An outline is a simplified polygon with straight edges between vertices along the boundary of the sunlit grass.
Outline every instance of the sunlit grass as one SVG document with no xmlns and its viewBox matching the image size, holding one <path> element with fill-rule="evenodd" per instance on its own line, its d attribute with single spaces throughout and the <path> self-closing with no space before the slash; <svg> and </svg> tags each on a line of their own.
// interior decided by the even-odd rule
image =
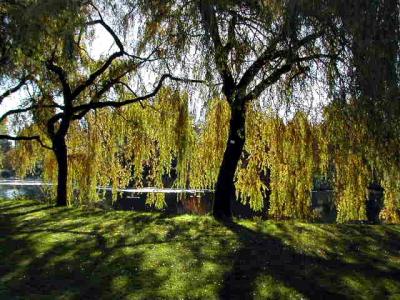
<svg viewBox="0 0 400 300">
<path fill-rule="evenodd" d="M 223 298 L 279 298 L 296 299 L 322 297 L 327 298 L 349 297 L 370 299 L 393 297 L 400 297 L 399 271 L 400 226 L 387 226 L 312 224 L 297 222 L 253 221 L 243 220 L 233 224 L 221 224 L 206 216 L 166 216 L 156 213 L 148 213 L 55 208 L 24 200 L 0 200 L 0 299 L 36 298 L 61 299 L 116 298 L 139 299 L 169 298 L 173 299 L 196 298 L 218 299 Z"/>
</svg>

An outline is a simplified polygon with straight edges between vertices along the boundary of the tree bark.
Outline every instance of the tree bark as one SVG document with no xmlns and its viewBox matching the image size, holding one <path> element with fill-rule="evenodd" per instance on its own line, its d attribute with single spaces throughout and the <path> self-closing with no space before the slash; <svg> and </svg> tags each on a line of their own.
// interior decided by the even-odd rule
<svg viewBox="0 0 400 300">
<path fill-rule="evenodd" d="M 58 178 L 57 191 L 56 206 L 67 206 L 67 189 L 68 169 L 68 165 L 67 148 L 65 138 L 65 136 L 56 136 L 53 142 L 54 148 L 54 152 L 56 157 L 58 168 Z"/>
<path fill-rule="evenodd" d="M 235 173 L 241 156 L 245 141 L 245 105 L 241 103 L 235 106 L 235 102 L 231 107 L 231 115 L 229 131 L 229 135 L 221 166 L 219 172 L 215 190 L 215 198 L 213 208 L 213 216 L 219 220 L 232 220 L 231 202 L 236 200 L 236 196 L 234 182 Z"/>
</svg>

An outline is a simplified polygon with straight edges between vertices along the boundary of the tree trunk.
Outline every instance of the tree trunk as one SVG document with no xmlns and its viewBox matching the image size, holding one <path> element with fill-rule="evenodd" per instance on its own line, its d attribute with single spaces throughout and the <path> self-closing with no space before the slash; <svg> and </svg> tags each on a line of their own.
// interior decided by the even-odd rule
<svg viewBox="0 0 400 300">
<path fill-rule="evenodd" d="M 58 178 L 57 191 L 56 206 L 67 206 L 67 183 L 68 173 L 67 148 L 65 140 L 65 136 L 56 136 L 53 142 L 54 148 L 54 152 L 57 160 L 58 168 Z"/>
<path fill-rule="evenodd" d="M 219 172 L 215 190 L 215 198 L 213 208 L 213 214 L 216 219 L 221 220 L 232 220 L 231 202 L 236 200 L 234 181 L 235 174 L 239 160 L 241 156 L 245 141 L 245 105 L 232 106 L 229 134 L 229 135 L 221 166 Z"/>
</svg>

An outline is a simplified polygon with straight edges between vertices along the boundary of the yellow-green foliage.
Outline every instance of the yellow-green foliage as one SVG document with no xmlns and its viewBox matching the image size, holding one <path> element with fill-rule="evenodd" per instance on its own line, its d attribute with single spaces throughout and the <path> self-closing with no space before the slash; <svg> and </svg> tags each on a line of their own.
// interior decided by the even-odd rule
<svg viewBox="0 0 400 300">
<path fill-rule="evenodd" d="M 304 112 L 297 112 L 287 123 L 275 113 L 263 110 L 254 105 L 248 105 L 246 121 L 246 141 L 243 155 L 236 174 L 235 185 L 240 200 L 256 211 L 264 210 L 264 200 L 270 193 L 270 205 L 268 213 L 273 218 L 311 219 L 313 215 L 311 207 L 311 193 L 314 175 L 333 173 L 333 187 L 336 195 L 337 221 L 366 220 L 366 203 L 368 196 L 368 185 L 374 180 L 379 180 L 385 190 L 384 208 L 380 215 L 382 220 L 392 223 L 400 223 L 400 171 L 387 147 L 382 148 L 369 142 L 365 124 L 353 121 L 349 123 L 346 115 L 335 105 L 326 108 L 323 122 L 313 124 Z M 136 104 L 117 109 L 105 109 L 90 113 L 81 121 L 72 123 L 67 137 L 69 165 L 69 200 L 75 195 L 82 205 L 99 199 L 98 186 L 112 186 L 114 199 L 117 195 L 116 190 L 131 185 L 139 187 L 145 185 L 163 187 L 163 175 L 171 173 L 174 159 L 177 163 L 176 170 L 178 177 L 174 185 L 178 187 L 214 188 L 225 148 L 229 129 L 230 108 L 226 100 L 216 98 L 211 101 L 205 119 L 197 133 L 188 109 L 188 96 L 170 88 L 164 88 L 152 102 Z M 21 176 L 30 173 L 39 163 L 43 168 L 43 176 L 46 181 L 57 182 L 57 165 L 52 151 L 43 151 L 38 143 L 20 141 L 12 156 Z M 39 124 L 29 126 L 21 132 L 25 135 L 39 134 L 47 145 L 51 144 L 44 132 L 44 126 Z M 165 203 L 164 194 L 152 194 L 147 202 L 161 208 Z M 143 178 L 144 169 L 148 177 Z"/>
<path fill-rule="evenodd" d="M 400 174 L 399 169 L 392 166 L 392 167 L 388 169 L 384 172 L 383 179 L 381 182 L 381 184 L 384 189 L 384 209 L 380 213 L 380 218 L 388 223 L 393 223 L 400 224 Z"/>
<path fill-rule="evenodd" d="M 311 208 L 311 192 L 313 185 L 313 177 L 318 167 L 318 150 L 317 143 L 318 135 L 305 114 L 300 112 L 295 115 L 286 125 L 281 118 L 275 114 L 258 111 L 253 107 L 249 107 L 246 126 L 246 139 L 245 150 L 249 155 L 247 162 L 238 171 L 238 180 L 236 184 L 237 189 L 242 199 L 248 199 L 251 208 L 260 211 L 263 207 L 263 199 L 266 195 L 268 188 L 266 179 L 262 180 L 261 174 L 266 174 L 270 171 L 270 204 L 269 215 L 275 218 L 293 218 L 308 219 L 312 217 Z"/>
<path fill-rule="evenodd" d="M 85 204 L 98 200 L 99 196 L 97 186 L 112 186 L 114 200 L 117 194 L 116 189 L 127 187 L 133 181 L 134 186 L 142 186 L 143 173 L 145 166 L 150 173 L 145 180 L 147 184 L 162 187 L 162 176 L 171 172 L 173 158 L 178 158 L 177 172 L 179 185 L 185 185 L 188 178 L 188 168 L 189 160 L 187 156 L 192 146 L 194 139 L 193 121 L 188 112 L 188 96 L 168 88 L 163 88 L 152 103 L 143 106 L 139 103 L 117 109 L 105 109 L 87 114 L 85 119 L 72 123 L 67 136 L 69 177 L 68 178 L 68 197 L 71 202 L 75 195 L 80 204 Z M 41 163 L 43 167 L 43 176 L 46 181 L 57 183 L 57 166 L 53 152 L 41 149 L 39 144 L 30 142 L 20 142 L 14 154 L 15 164 L 21 176 L 30 173 L 37 164 Z M 149 203 L 161 207 L 164 203 L 163 194 L 148 198 Z M 31 126 L 21 133 L 39 133 L 51 145 L 44 133 L 35 126 Z"/>
<path fill-rule="evenodd" d="M 352 220 L 366 220 L 366 203 L 368 195 L 368 191 L 367 188 L 371 178 L 371 173 L 361 157 L 349 151 L 349 153 L 344 153 L 344 155 L 337 154 L 334 159 L 336 172 L 335 177 L 335 190 L 337 205 L 337 221 L 342 222 Z"/>
<path fill-rule="evenodd" d="M 190 181 L 191 187 L 198 188 L 208 188 L 213 189 L 216 181 L 226 145 L 226 141 L 228 137 L 230 113 L 230 109 L 229 104 L 224 100 L 219 98 L 211 100 L 205 121 L 202 127 L 195 145 L 190 166 Z"/>
<path fill-rule="evenodd" d="M 290 218 L 294 217 L 305 219 L 311 217 L 311 192 L 313 181 L 313 177 L 318 164 L 316 152 L 316 143 L 317 137 L 313 132 L 313 128 L 304 113 L 298 113 L 287 125 L 275 114 L 262 111 L 253 106 L 249 106 L 247 111 L 245 155 L 241 162 L 237 171 L 235 184 L 238 195 L 243 203 L 249 204 L 252 209 L 260 211 L 264 208 L 263 200 L 266 196 L 268 189 L 266 178 L 267 172 L 271 171 L 271 204 L 269 214 L 277 218 Z M 195 187 L 202 187 L 213 188 L 217 178 L 220 164 L 224 153 L 228 131 L 230 109 L 226 101 L 216 99 L 211 103 L 209 112 L 194 152 L 194 158 L 191 165 L 191 185 Z"/>
<path fill-rule="evenodd" d="M 375 180 L 381 183 L 384 190 L 384 207 L 380 214 L 380 218 L 384 221 L 394 223 L 400 223 L 400 201 L 399 168 L 397 159 L 393 154 L 399 146 L 399 138 L 388 139 L 386 144 L 376 143 L 374 133 L 368 130 L 368 119 L 358 113 L 356 105 L 351 101 L 345 108 L 339 104 L 332 105 L 325 110 L 325 120 L 322 126 L 325 130 L 324 138 L 320 139 L 320 144 L 325 144 L 324 151 L 324 160 L 332 162 L 335 170 L 334 183 L 338 214 L 337 221 L 342 222 L 353 220 L 366 220 L 366 203 L 368 196 L 368 185 Z"/>
<path fill-rule="evenodd" d="M 318 151 L 317 142 L 318 136 L 312 125 L 304 113 L 299 112 L 285 125 L 279 118 L 275 118 L 275 121 L 272 127 L 273 131 L 270 135 L 270 156 L 269 156 L 271 172 L 271 194 L 270 215 L 279 218 L 291 218 L 308 219 L 312 217 L 311 206 L 311 191 L 313 187 L 313 178 L 318 170 Z"/>
<path fill-rule="evenodd" d="M 263 209 L 264 202 L 263 201 L 268 191 L 267 183 L 263 179 L 268 172 L 269 165 L 270 135 L 271 126 L 273 125 L 273 120 L 264 113 L 255 110 L 254 107 L 250 106 L 247 111 L 246 134 L 245 152 L 247 157 L 241 162 L 237 173 L 236 190 L 241 200 L 244 204 L 248 203 L 252 209 L 259 211 Z"/>
<path fill-rule="evenodd" d="M 38 165 L 45 158 L 49 160 L 53 159 L 52 155 L 48 155 L 47 150 L 45 152 L 39 143 L 35 142 L 29 141 L 18 141 L 17 144 L 17 148 L 13 150 L 11 155 L 12 163 L 16 167 L 17 175 L 21 177 L 31 174 Z M 21 130 L 20 135 L 29 136 L 38 134 L 47 145 L 51 145 L 46 138 L 43 132 L 39 126 L 33 124 Z M 52 174 L 46 174 L 47 178 L 51 178 Z"/>
<path fill-rule="evenodd" d="M 324 158 L 327 164 L 332 163 L 334 168 L 334 187 L 337 210 L 337 222 L 343 222 L 353 220 L 366 220 L 366 203 L 368 196 L 368 186 L 372 179 L 372 172 L 365 158 L 364 153 L 359 146 L 359 142 L 362 137 L 363 131 L 361 127 L 355 124 L 351 125 L 339 108 L 334 105 L 326 109 L 325 114 L 326 119 L 323 125 L 324 131 L 319 143 L 327 145 L 323 148 L 326 152 Z"/>
<path fill-rule="evenodd" d="M 373 149 L 376 150 L 372 153 L 374 166 L 379 174 L 380 183 L 384 190 L 384 207 L 379 216 L 382 221 L 389 223 L 393 223 L 400 224 L 400 170 L 398 158 L 392 154 L 398 152 L 400 141 L 400 135 L 395 139 L 388 141 L 386 145 L 378 145 Z"/>
</svg>

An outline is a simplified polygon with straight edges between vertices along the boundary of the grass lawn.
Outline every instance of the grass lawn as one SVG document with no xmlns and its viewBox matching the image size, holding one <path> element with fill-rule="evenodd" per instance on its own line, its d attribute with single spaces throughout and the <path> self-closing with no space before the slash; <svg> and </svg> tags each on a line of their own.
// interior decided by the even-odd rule
<svg viewBox="0 0 400 300">
<path fill-rule="evenodd" d="M 245 221 L 225 225 L 215 222 L 212 218 L 185 215 L 173 217 L 154 213 L 91 210 L 87 211 L 73 208 L 55 208 L 25 200 L 0 200 L 0 299 L 195 299 L 203 298 L 210 299 L 344 299 L 348 298 L 367 299 L 400 299 L 400 226 L 307 224 L 299 222 Z"/>
</svg>

